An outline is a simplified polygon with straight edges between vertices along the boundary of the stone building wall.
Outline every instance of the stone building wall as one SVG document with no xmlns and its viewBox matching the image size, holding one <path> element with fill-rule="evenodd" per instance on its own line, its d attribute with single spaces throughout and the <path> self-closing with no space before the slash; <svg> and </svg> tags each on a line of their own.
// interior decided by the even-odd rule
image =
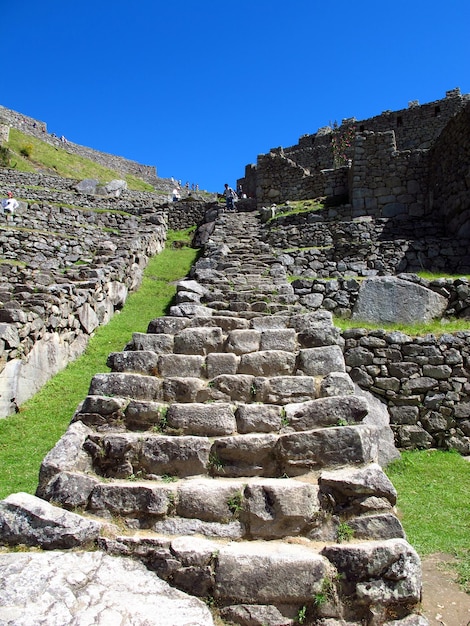
<svg viewBox="0 0 470 626">
<path fill-rule="evenodd" d="M 446 223 L 446 229 L 448 233 L 462 239 L 468 239 L 470 232 L 470 104 L 451 120 L 435 143 L 430 153 L 429 180 L 429 212 L 441 214 Z"/>
<path fill-rule="evenodd" d="M 390 217 L 401 214 L 405 214 L 415 217 L 423 217 L 425 213 L 425 206 L 428 181 L 428 165 L 427 152 L 419 150 L 398 151 L 394 130 L 381 133 L 368 132 L 356 135 L 352 165 L 352 185 L 350 189 L 351 202 L 354 216 L 367 215 Z"/>
<path fill-rule="evenodd" d="M 304 135 L 294 147 L 272 149 L 268 155 L 259 155 L 256 166 L 247 166 L 244 178 L 236 182 L 251 192 L 255 191 L 258 207 L 290 199 L 303 199 L 330 195 L 332 191 L 323 172 L 338 165 L 333 144 L 334 139 L 346 135 L 353 129 L 357 137 L 344 150 L 344 158 L 351 160 L 352 172 L 344 181 L 347 185 L 347 195 L 356 215 L 390 216 L 399 213 L 407 213 L 413 216 L 425 216 L 436 210 L 442 202 L 429 203 L 429 193 L 439 184 L 443 193 L 435 188 L 435 198 L 442 198 L 451 187 L 455 198 L 454 208 L 460 215 L 461 195 L 455 193 L 456 174 L 450 163 L 448 168 L 441 169 L 436 165 L 430 174 L 429 152 L 451 120 L 470 105 L 470 95 L 461 95 L 459 89 L 448 91 L 444 99 L 422 105 L 412 101 L 408 108 L 396 112 L 386 111 L 380 115 L 366 120 L 347 119 L 337 128 L 325 128 L 312 135 Z M 461 143 L 465 140 L 461 130 L 453 135 L 454 146 L 451 154 L 458 160 L 457 154 L 462 152 Z M 440 154 L 433 160 L 436 164 L 447 158 L 443 142 Z M 456 216 L 454 230 L 462 231 L 458 223 L 463 219 Z M 283 158 L 275 162 L 273 154 Z"/>
</svg>

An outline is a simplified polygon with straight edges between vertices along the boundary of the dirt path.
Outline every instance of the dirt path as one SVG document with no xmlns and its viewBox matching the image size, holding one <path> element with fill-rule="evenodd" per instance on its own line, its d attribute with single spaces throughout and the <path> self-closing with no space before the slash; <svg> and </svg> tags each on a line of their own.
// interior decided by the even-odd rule
<svg viewBox="0 0 470 626">
<path fill-rule="evenodd" d="M 452 561 L 452 556 L 444 554 L 435 554 L 422 558 L 423 592 L 423 613 L 429 622 L 430 626 L 470 626 L 470 594 L 465 593 L 455 581 L 455 572 L 448 566 Z"/>
</svg>

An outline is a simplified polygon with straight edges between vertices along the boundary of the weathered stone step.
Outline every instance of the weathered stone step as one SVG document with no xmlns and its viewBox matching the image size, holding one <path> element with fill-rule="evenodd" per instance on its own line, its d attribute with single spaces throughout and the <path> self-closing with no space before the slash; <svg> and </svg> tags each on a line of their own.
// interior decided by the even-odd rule
<svg viewBox="0 0 470 626">
<path fill-rule="evenodd" d="M 236 623 L 248 623 L 241 620 L 248 614 L 257 619 L 254 623 L 294 624 L 300 611 L 316 624 L 318 620 L 345 624 L 344 617 L 351 623 L 360 624 L 373 615 L 376 623 L 386 623 L 390 615 L 404 624 L 410 607 L 420 602 L 421 596 L 420 560 L 417 554 L 404 539 L 327 544 L 263 541 L 242 542 L 199 538 L 191 536 L 169 537 L 140 536 L 132 537 L 121 535 L 114 539 L 104 538 L 100 540 L 101 548 L 112 554 L 135 554 L 161 577 L 170 581 L 180 589 L 202 597 L 213 597 L 220 608 L 222 616 L 230 621 L 236 616 Z M 423 626 L 425 621 L 412 622 Z"/>
<path fill-rule="evenodd" d="M 155 376 L 132 373 L 113 373 L 96 374 L 90 384 L 89 395 L 133 398 L 137 400 L 164 402 L 241 402 L 245 403 L 260 402 L 271 404 L 284 404 L 315 399 L 317 395 L 316 375 L 307 374 L 302 376 L 281 376 L 265 377 L 246 374 L 221 374 L 210 380 L 205 380 L 198 377 L 171 377 L 163 379 Z M 315 370 L 320 373 L 323 361 L 315 364 Z"/>
<path fill-rule="evenodd" d="M 211 379 L 210 385 L 217 389 L 217 380 L 220 375 L 248 375 L 258 377 L 303 376 L 322 376 L 332 372 L 345 372 L 343 353 L 341 347 L 334 345 L 322 347 L 302 348 L 297 352 L 279 349 L 257 349 L 256 345 L 261 347 L 260 338 L 256 332 L 240 331 L 236 336 L 234 330 L 229 336 L 225 347 L 228 352 L 218 352 L 216 345 L 205 348 L 208 344 L 185 346 L 186 353 L 159 354 L 150 350 L 141 350 L 112 353 L 108 356 L 107 363 L 113 373 L 126 373 L 168 378 L 172 377 L 186 378 Z M 215 349 L 206 356 L 198 352 L 205 352 L 211 347 Z M 184 348 L 174 345 L 175 350 Z"/>
<path fill-rule="evenodd" d="M 238 477 L 261 476 L 266 477 L 297 476 L 321 469 L 338 467 L 347 464 L 363 464 L 373 462 L 378 456 L 378 446 L 375 428 L 362 424 L 285 433 L 251 433 L 209 437 L 202 435 L 169 435 L 154 433 L 91 433 L 83 443 L 83 448 L 92 460 L 92 467 L 97 474 L 107 477 L 127 478 L 138 475 L 151 478 L 165 474 L 180 477 L 207 475 L 223 477 Z"/>
<path fill-rule="evenodd" d="M 235 404 L 222 402 L 212 403 L 168 403 L 95 395 L 88 395 L 74 416 L 75 421 L 79 420 L 96 430 L 119 431 L 125 429 L 133 431 L 149 431 L 190 435 L 215 436 L 254 433 L 277 433 L 288 430 L 298 431 L 360 423 L 368 415 L 368 403 L 363 397 L 352 395 L 341 395 L 326 397 L 304 402 L 281 405 L 263 403 Z"/>
</svg>

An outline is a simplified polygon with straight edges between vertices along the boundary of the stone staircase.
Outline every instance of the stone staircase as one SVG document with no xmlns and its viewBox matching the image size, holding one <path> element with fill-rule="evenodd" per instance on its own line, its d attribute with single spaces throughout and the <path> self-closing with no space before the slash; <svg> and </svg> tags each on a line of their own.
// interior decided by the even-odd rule
<svg viewBox="0 0 470 626">
<path fill-rule="evenodd" d="M 339 335 L 326 311 L 309 312 L 300 308 L 281 267 L 261 239 L 256 215 L 224 213 L 217 219 L 211 239 L 188 280 L 181 281 L 170 315 L 152 320 L 147 333 L 135 333 L 123 352 L 109 354 L 110 372 L 96 375 L 69 428 L 42 464 L 37 495 L 61 506 L 110 521 L 112 530 L 99 539 L 100 548 L 112 554 L 135 556 L 175 587 L 207 600 L 226 623 L 279 626 L 297 623 L 350 626 L 388 624 L 408 626 L 427 624 L 416 612 L 421 592 L 420 558 L 407 542 L 394 510 L 397 493 L 378 463 L 386 457 L 387 439 L 367 398 L 357 395 L 345 370 Z"/>
</svg>

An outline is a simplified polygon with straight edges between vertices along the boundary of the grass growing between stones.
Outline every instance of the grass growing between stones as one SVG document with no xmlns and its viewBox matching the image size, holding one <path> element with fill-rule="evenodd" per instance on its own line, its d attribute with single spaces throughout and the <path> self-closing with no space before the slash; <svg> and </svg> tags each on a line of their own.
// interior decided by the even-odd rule
<svg viewBox="0 0 470 626">
<path fill-rule="evenodd" d="M 150 320 L 165 314 L 177 289 L 173 282 L 185 276 L 196 259 L 198 251 L 180 243 L 189 241 L 189 231 L 169 234 L 165 251 L 151 259 L 144 273 L 142 284 L 138 291 L 131 294 L 121 312 L 115 315 L 107 325 L 98 329 L 90 341 L 84 354 L 51 379 L 35 396 L 22 406 L 18 414 L 0 420 L 0 498 L 4 498 L 11 493 L 22 491 L 34 494 L 37 486 L 39 467 L 45 455 L 55 444 L 65 431 L 79 403 L 86 397 L 91 379 L 95 373 L 110 371 L 105 363 L 110 352 L 121 351 L 132 336 L 132 332 L 145 332 Z M 178 246 L 171 245 L 178 240 Z"/>
<path fill-rule="evenodd" d="M 447 553 L 453 555 L 456 560 L 455 564 L 460 584 L 470 594 L 470 463 L 454 451 L 450 452 L 439 450 L 425 450 L 423 451 L 403 451 L 400 459 L 391 463 L 385 470 L 398 492 L 398 507 L 407 538 L 421 556 L 437 553 Z"/>
</svg>

